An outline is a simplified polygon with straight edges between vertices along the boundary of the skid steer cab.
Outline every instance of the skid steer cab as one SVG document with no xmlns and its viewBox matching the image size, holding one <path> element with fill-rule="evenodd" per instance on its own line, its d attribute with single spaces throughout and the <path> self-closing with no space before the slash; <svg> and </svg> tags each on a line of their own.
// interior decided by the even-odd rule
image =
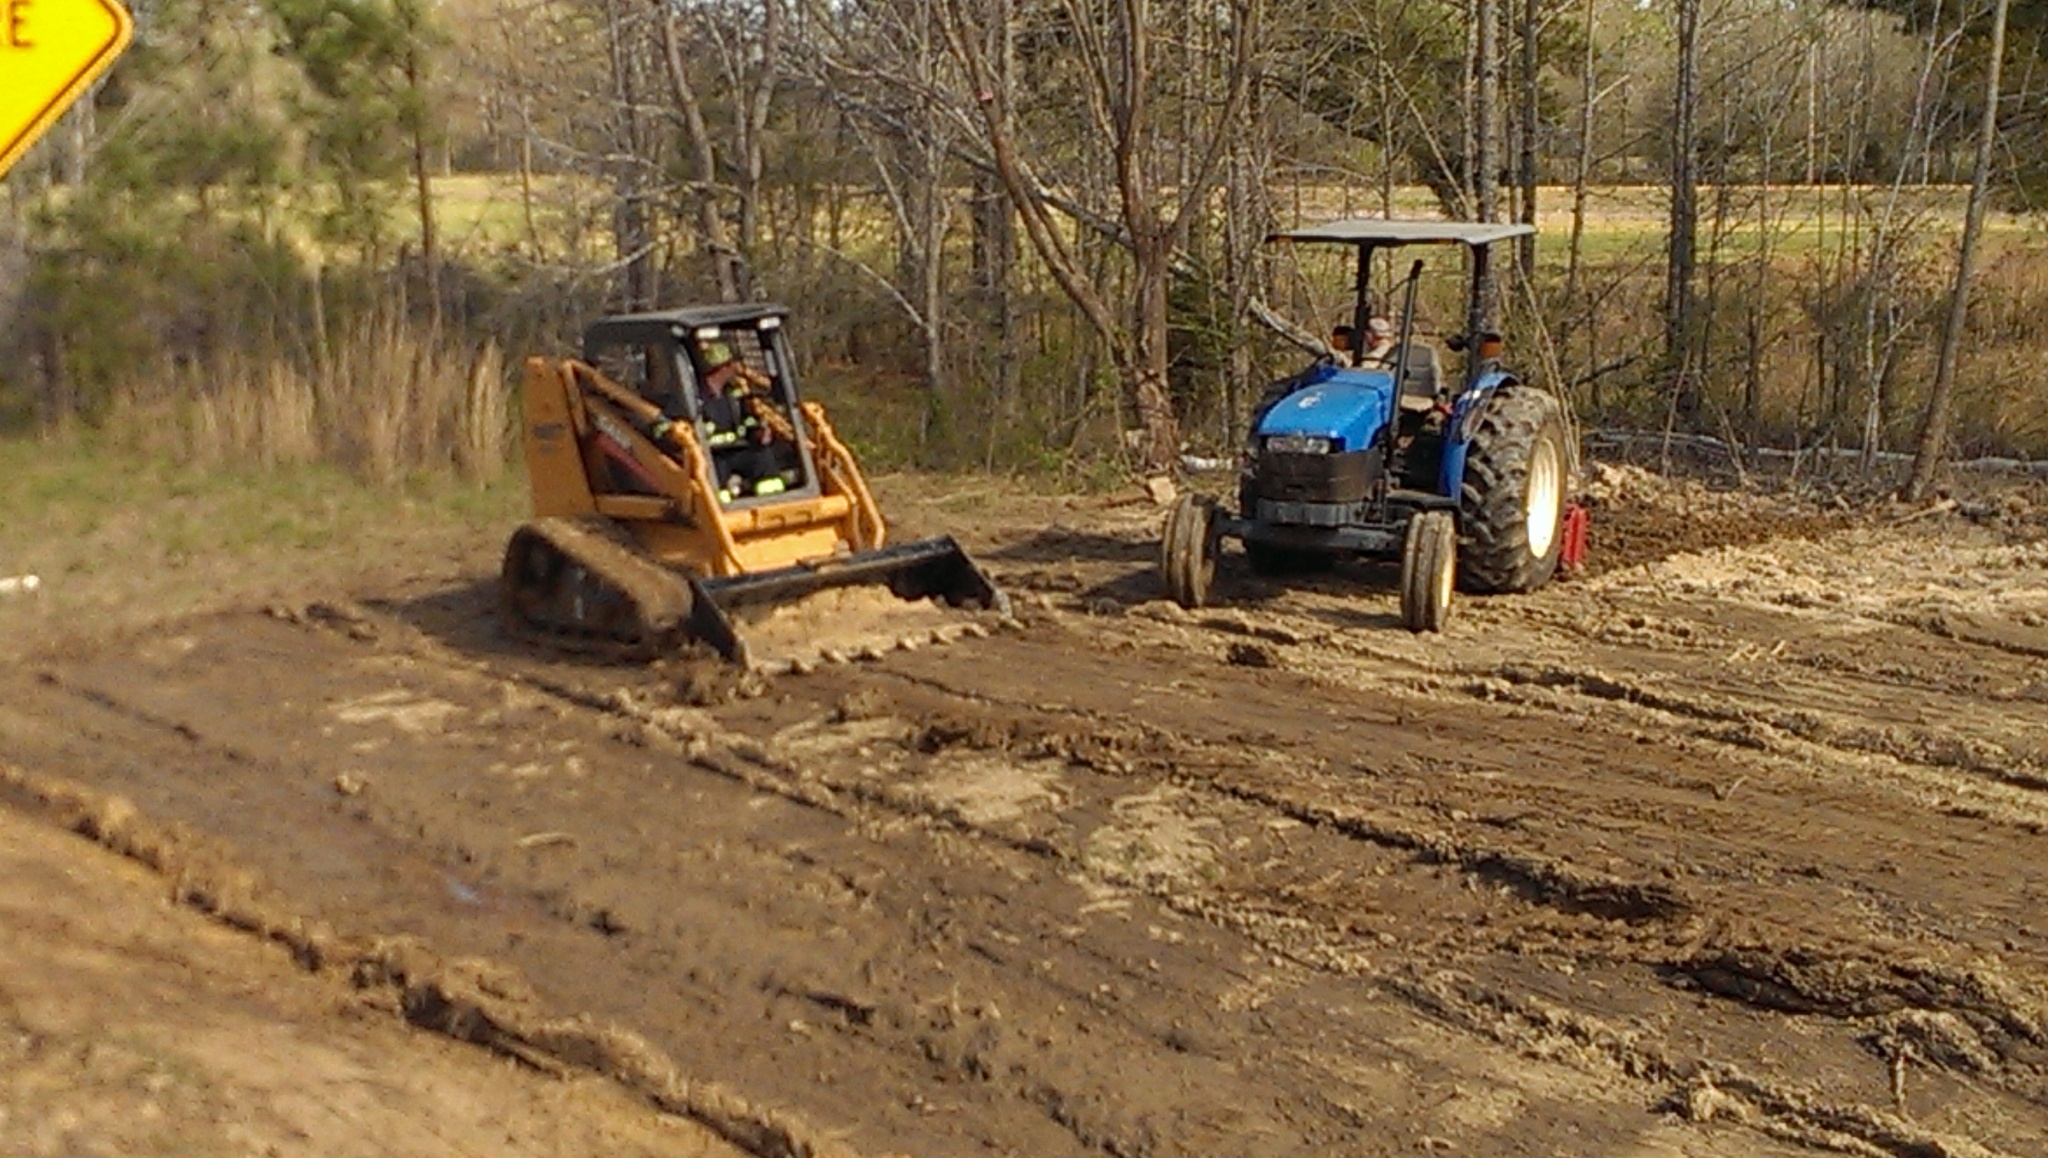
<svg viewBox="0 0 2048 1158">
<path fill-rule="evenodd" d="M 950 536 L 895 545 L 852 451 L 835 433 L 822 406 L 802 399 L 781 305 L 748 302 L 610 317 L 588 327 L 581 360 L 528 359 L 523 384 L 523 439 L 535 517 L 512 534 L 501 569 L 505 611 L 515 627 L 563 642 L 648 654 L 695 642 L 750 666 L 755 660 L 739 612 L 760 613 L 836 587 L 879 586 L 901 599 L 1004 612 L 1007 601 Z"/>
<path fill-rule="evenodd" d="M 1170 596 L 1187 608 L 1209 600 L 1222 542 L 1240 540 L 1253 571 L 1268 576 L 1302 572 L 1345 556 L 1401 560 L 1401 621 L 1414 632 L 1442 630 L 1455 587 L 1475 592 L 1528 592 L 1582 561 L 1587 541 L 1587 510 L 1576 500 L 1577 446 L 1562 399 L 1503 365 L 1501 339 L 1489 314 L 1492 247 L 1533 232 L 1533 226 L 1359 219 L 1274 234 L 1268 242 L 1349 246 L 1356 250 L 1353 311 L 1340 337 L 1373 335 L 1379 340 L 1327 351 L 1313 364 L 1269 389 L 1254 411 L 1241 470 L 1236 511 L 1198 495 L 1184 495 L 1167 516 L 1160 562 Z M 1415 295 L 1426 263 L 1417 259 L 1391 295 L 1402 301 L 1398 326 L 1372 316 L 1371 277 L 1375 254 L 1415 246 L 1465 250 L 1468 285 L 1465 328 L 1437 345 L 1415 332 Z M 1446 372 L 1447 353 L 1462 362 L 1457 374 Z"/>
</svg>

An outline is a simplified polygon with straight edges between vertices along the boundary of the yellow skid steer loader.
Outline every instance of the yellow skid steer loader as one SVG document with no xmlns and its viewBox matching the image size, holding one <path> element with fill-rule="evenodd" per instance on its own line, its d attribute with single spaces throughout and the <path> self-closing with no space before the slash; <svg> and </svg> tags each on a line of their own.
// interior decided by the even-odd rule
<svg viewBox="0 0 2048 1158">
<path fill-rule="evenodd" d="M 582 360 L 528 359 L 524 374 L 524 446 L 535 516 L 512 535 L 501 568 L 505 609 L 515 626 L 568 644 L 645 657 L 699 643 L 745 666 L 784 666 L 786 659 L 755 654 L 741 627 L 749 619 L 833 588 L 884 587 L 898 599 L 1008 613 L 1007 599 L 950 536 L 889 545 L 883 518 L 851 452 L 835 434 L 821 405 L 801 400 L 780 305 L 747 302 L 610 317 L 587 329 Z M 830 634 L 862 617 L 830 608 L 784 651 L 829 658 L 842 653 Z M 893 612 L 868 615 L 886 635 Z"/>
</svg>

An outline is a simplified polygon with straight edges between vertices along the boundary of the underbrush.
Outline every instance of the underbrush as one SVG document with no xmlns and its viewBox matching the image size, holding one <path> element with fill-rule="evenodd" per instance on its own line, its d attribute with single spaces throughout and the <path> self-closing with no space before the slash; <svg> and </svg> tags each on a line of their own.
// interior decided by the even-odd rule
<svg viewBox="0 0 2048 1158">
<path fill-rule="evenodd" d="M 203 363 L 168 361 L 122 382 L 112 391 L 104 433 L 118 445 L 200 467 L 240 469 L 328 463 L 370 482 L 389 483 L 412 473 L 443 473 L 474 482 L 490 482 L 505 473 L 511 447 L 511 390 L 504 358 L 493 341 L 471 349 L 416 325 L 374 315 L 355 324 L 322 354 L 309 360 L 228 352 Z"/>
</svg>

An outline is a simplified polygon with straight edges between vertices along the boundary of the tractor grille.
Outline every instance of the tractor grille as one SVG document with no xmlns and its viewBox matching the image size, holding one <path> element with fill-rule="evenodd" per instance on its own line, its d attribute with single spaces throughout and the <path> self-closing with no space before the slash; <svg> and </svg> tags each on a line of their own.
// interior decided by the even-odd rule
<svg viewBox="0 0 2048 1158">
<path fill-rule="evenodd" d="M 1282 503 L 1348 504 L 1361 502 L 1369 496 L 1381 473 L 1381 452 L 1377 447 L 1363 451 L 1319 454 L 1264 453 L 1259 456 L 1251 489 L 1256 499 Z"/>
</svg>

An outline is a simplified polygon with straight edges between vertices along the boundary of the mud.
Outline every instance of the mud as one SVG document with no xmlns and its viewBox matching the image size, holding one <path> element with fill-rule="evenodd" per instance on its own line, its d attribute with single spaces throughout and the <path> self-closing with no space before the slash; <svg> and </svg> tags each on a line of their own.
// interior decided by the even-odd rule
<svg viewBox="0 0 2048 1158">
<path fill-rule="evenodd" d="M 1121 1155 L 1379 1153 L 2027 1155 L 2048 1152 L 2048 856 L 2047 542 L 2022 521 L 1798 509 L 1623 479 L 1602 501 L 1605 568 L 1525 598 L 1460 601 L 1444 636 L 1408 636 L 1383 569 L 1349 565 L 1280 585 L 1225 558 L 1215 609 L 1190 614 L 1162 601 L 1150 564 L 1158 511 L 1130 503 L 1053 500 L 972 531 L 968 543 L 1016 597 L 1018 623 L 936 647 L 883 649 L 721 690 L 676 665 L 623 667 L 537 653 L 497 634 L 484 580 L 372 584 L 340 597 L 181 619 L 0 668 L 0 746 L 17 766 L 0 798 L 156 865 L 188 903 L 283 947 L 314 977 L 344 977 L 388 1014 L 560 1074 L 595 1074 L 754 1153 Z M 905 511 L 915 531 L 947 527 L 937 504 Z"/>
<path fill-rule="evenodd" d="M 165 879 L 10 812 L 0 811 L 0 874 L 11 886 L 0 895 L 0 1149 L 11 1155 L 238 1154 L 422 1155 L 599 1153 L 684 1158 L 736 1158 L 745 1153 L 673 1114 L 662 1114 L 603 1076 L 515 1065 L 391 1017 L 388 992 L 310 973 L 231 923 L 215 924 L 166 902 Z M 88 804 L 74 792 L 47 801 L 104 839 L 167 869 L 175 858 L 178 893 L 230 923 L 254 917 L 244 878 L 108 800 Z M 5 770 L 12 791 L 35 791 L 17 768 Z"/>
</svg>

